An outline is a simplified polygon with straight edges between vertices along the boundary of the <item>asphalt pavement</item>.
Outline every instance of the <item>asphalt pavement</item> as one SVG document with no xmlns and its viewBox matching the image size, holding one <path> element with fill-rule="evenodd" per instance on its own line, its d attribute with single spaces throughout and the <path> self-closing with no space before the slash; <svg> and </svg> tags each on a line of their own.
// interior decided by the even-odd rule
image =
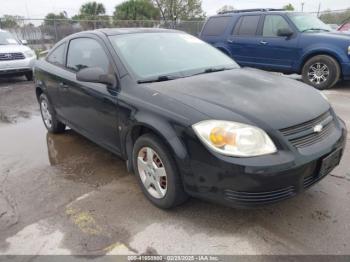
<svg viewBox="0 0 350 262">
<path fill-rule="evenodd" d="M 0 254 L 76 254 L 84 255 L 121 254 L 213 254 L 217 255 L 232 254 L 350 254 L 350 145 L 346 150 L 341 164 L 330 175 L 307 191 L 289 200 L 270 206 L 259 209 L 244 210 L 229 208 L 193 199 L 181 207 L 167 211 L 160 210 L 149 203 L 143 195 L 134 176 L 126 171 L 125 162 L 71 130 L 59 135 L 48 134 L 42 123 L 36 101 L 33 83 L 20 78 L 0 79 Z M 350 128 L 350 82 L 338 84 L 333 90 L 324 91 L 337 112 Z"/>
</svg>

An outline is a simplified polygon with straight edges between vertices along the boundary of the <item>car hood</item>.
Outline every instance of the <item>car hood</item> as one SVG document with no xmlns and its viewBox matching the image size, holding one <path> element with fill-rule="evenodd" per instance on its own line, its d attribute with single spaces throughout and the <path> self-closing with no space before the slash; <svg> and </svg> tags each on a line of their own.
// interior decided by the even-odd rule
<svg viewBox="0 0 350 262">
<path fill-rule="evenodd" d="M 172 98 L 208 116 L 208 118 L 224 120 L 239 121 L 263 125 L 267 125 L 271 128 L 275 129 L 279 129 L 302 123 L 312 119 L 327 111 L 330 107 L 328 102 L 320 95 L 319 91 L 298 81 L 274 74 L 255 69 L 237 69 L 188 77 L 175 80 L 148 84 L 148 87 L 155 91 Z"/>
<path fill-rule="evenodd" d="M 30 50 L 30 48 L 26 46 L 18 44 L 19 45 L 15 44 L 11 44 L 13 45 L 0 45 L 0 53 L 5 53 L 20 52 L 24 52 Z"/>
<path fill-rule="evenodd" d="M 344 34 L 344 32 L 336 31 L 332 31 L 328 32 L 308 32 L 303 34 L 304 36 L 313 38 L 317 37 L 322 38 L 331 38 L 340 40 L 344 40 L 348 42 L 349 42 L 350 38 L 350 37 L 348 34 Z"/>
</svg>

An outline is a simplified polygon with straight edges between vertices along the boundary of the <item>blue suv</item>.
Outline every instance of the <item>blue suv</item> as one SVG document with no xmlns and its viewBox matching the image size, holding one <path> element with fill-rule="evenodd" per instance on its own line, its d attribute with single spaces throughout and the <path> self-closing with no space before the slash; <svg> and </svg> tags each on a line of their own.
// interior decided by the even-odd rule
<svg viewBox="0 0 350 262">
<path fill-rule="evenodd" d="M 350 36 L 345 34 L 333 31 L 315 16 L 309 14 L 275 9 L 250 9 L 248 10 L 238 10 L 220 13 L 209 18 L 205 24 L 200 34 L 201 39 L 211 44 L 233 58 L 242 66 L 246 66 L 286 73 L 297 73 L 302 75 L 303 81 L 319 89 L 331 88 L 341 79 L 350 80 Z"/>
</svg>

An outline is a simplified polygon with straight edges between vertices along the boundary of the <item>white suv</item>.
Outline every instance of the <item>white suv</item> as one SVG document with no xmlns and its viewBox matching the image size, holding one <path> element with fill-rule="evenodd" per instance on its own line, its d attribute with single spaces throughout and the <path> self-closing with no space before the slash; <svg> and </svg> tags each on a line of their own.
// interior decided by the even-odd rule
<svg viewBox="0 0 350 262">
<path fill-rule="evenodd" d="M 28 47 L 24 45 L 10 33 L 6 31 L 0 29 L 0 76 L 17 76 L 24 75 L 28 81 L 31 81 L 33 78 L 32 68 L 36 59 L 36 55 L 34 51 Z"/>
</svg>

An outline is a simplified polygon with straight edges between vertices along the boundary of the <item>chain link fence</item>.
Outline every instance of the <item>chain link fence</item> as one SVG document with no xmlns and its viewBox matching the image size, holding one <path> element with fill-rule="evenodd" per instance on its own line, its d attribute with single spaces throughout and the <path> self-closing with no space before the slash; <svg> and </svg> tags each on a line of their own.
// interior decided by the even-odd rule
<svg viewBox="0 0 350 262">
<path fill-rule="evenodd" d="M 83 20 L 59 19 L 52 20 L 38 19 L 19 19 L 8 21 L 0 17 L 0 28 L 10 32 L 20 40 L 26 40 L 28 45 L 39 53 L 49 49 L 57 42 L 63 38 L 71 34 L 82 31 L 103 28 L 128 28 L 132 27 L 177 29 L 193 35 L 198 35 L 205 21 L 180 21 L 174 24 L 170 23 L 165 23 L 162 21 L 144 20 L 140 21 L 130 20 Z"/>
<path fill-rule="evenodd" d="M 183 31 L 193 35 L 198 35 L 205 21 L 178 21 L 175 23 L 165 23 L 164 21 L 144 20 L 114 20 L 113 17 L 108 17 L 106 16 L 97 20 L 83 20 L 61 19 L 32 19 L 13 17 L 10 19 L 4 17 L 0 19 L 0 29 L 9 31 L 20 40 L 26 40 L 29 46 L 39 53 L 42 51 L 50 49 L 56 42 L 69 35 L 80 31 L 97 29 L 98 28 L 121 28 L 138 27 L 175 29 Z M 307 12 L 317 16 L 326 23 L 339 25 L 341 21 L 350 16 L 350 9 L 343 9 L 339 10 L 331 10 L 312 12 Z"/>
</svg>

